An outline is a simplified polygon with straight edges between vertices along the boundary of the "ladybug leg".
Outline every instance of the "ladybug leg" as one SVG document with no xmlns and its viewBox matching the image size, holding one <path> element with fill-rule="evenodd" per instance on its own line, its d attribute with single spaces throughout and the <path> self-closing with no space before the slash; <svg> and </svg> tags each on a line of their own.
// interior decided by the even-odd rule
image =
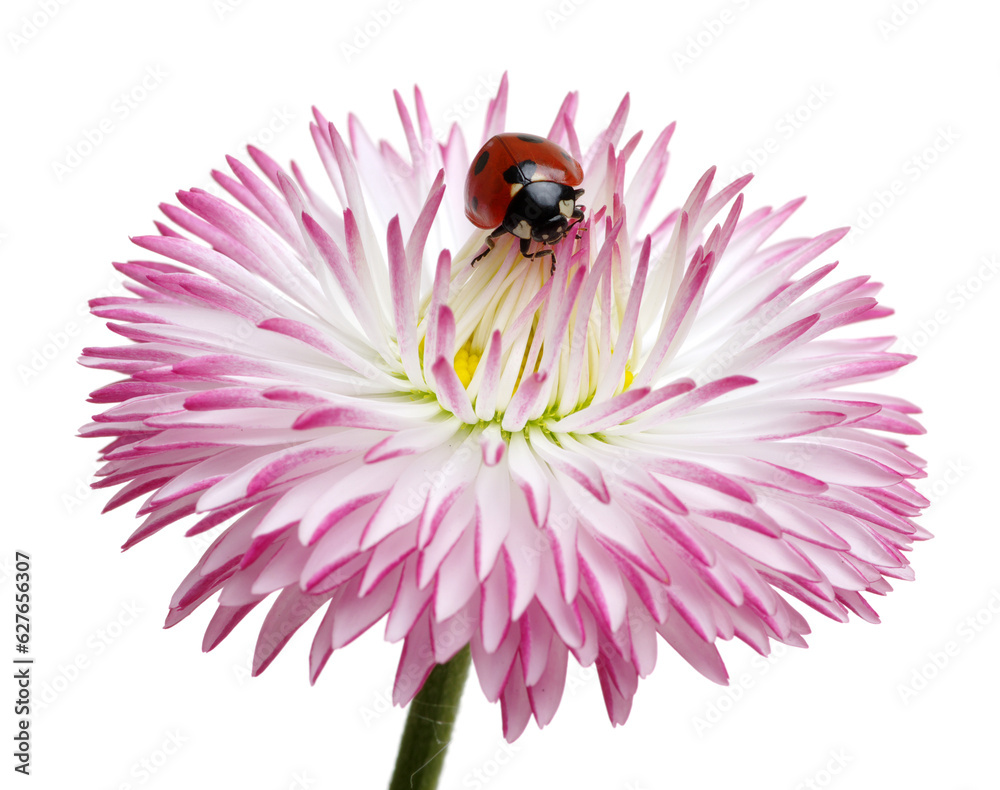
<svg viewBox="0 0 1000 790">
<path fill-rule="evenodd" d="M 576 226 L 576 233 L 575 237 L 578 241 L 582 236 L 582 231 L 586 229 L 578 225 L 585 217 L 584 212 L 585 206 L 579 205 L 575 207 L 571 220 L 567 230 Z M 582 190 L 578 190 L 578 192 L 582 192 Z"/>
<path fill-rule="evenodd" d="M 530 259 L 534 259 L 548 255 L 554 258 L 554 254 L 553 250 L 548 248 L 539 250 L 533 253 L 529 252 L 531 241 L 530 239 L 522 239 L 520 243 L 520 250 L 522 257 Z"/>
<path fill-rule="evenodd" d="M 494 240 L 491 235 L 490 237 L 487 237 L 486 244 L 486 249 L 484 250 L 472 260 L 471 265 L 474 267 L 477 262 L 483 258 L 494 248 L 495 244 Z"/>
<path fill-rule="evenodd" d="M 577 203 L 571 216 L 570 228 L 584 220 L 585 216 L 585 206 Z M 576 189 L 574 197 L 577 202 L 584 193 L 584 189 Z M 577 227 L 576 232 L 576 240 L 581 239 L 581 228 Z"/>
<path fill-rule="evenodd" d="M 551 257 L 552 261 L 550 273 L 554 273 L 556 266 L 556 259 L 553 250 L 548 248 L 537 251 L 533 253 L 529 252 L 531 241 L 530 239 L 521 239 L 520 246 L 520 251 L 523 258 L 530 259 L 536 259 L 547 255 Z"/>
<path fill-rule="evenodd" d="M 495 239 L 507 232 L 502 225 L 491 232 L 491 234 L 485 240 L 486 249 L 476 256 L 471 263 L 472 267 L 477 262 L 486 256 L 489 252 L 493 250 L 495 246 Z"/>
</svg>

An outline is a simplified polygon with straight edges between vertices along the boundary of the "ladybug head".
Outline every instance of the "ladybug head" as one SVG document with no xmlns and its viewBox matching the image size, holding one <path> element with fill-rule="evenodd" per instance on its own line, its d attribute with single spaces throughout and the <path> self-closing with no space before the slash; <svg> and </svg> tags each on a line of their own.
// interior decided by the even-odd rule
<svg viewBox="0 0 1000 790">
<path fill-rule="evenodd" d="M 509 204 L 503 225 L 507 231 L 522 239 L 532 239 L 547 245 L 554 244 L 563 238 L 574 216 L 576 199 L 578 190 L 566 185 L 550 181 L 538 181 L 529 183 L 517 191 Z"/>
</svg>

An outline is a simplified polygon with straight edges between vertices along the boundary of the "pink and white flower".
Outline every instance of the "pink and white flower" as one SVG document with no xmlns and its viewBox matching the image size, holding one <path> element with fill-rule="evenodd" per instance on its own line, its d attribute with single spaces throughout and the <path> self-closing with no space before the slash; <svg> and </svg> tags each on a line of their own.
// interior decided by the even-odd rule
<svg viewBox="0 0 1000 790">
<path fill-rule="evenodd" d="M 230 157 L 231 175 L 213 174 L 235 203 L 198 189 L 179 193 L 156 234 L 133 239 L 157 258 L 117 264 L 134 295 L 93 300 L 93 311 L 129 344 L 84 350 L 83 364 L 125 374 L 91 398 L 107 407 L 81 433 L 107 438 L 98 487 L 122 485 L 108 509 L 142 496 L 142 522 L 125 547 L 194 515 L 188 536 L 225 526 L 170 602 L 169 626 L 218 594 L 203 648 L 212 649 L 258 604 L 269 601 L 253 664 L 258 674 L 309 617 L 317 616 L 309 669 L 314 680 L 331 654 L 382 620 L 387 641 L 403 643 L 393 699 L 407 704 L 433 668 L 469 644 L 480 684 L 488 699 L 501 701 L 505 736 L 516 739 L 532 716 L 545 726 L 560 703 L 569 660 L 597 668 L 611 721 L 625 722 L 639 678 L 652 672 L 661 638 L 707 678 L 727 682 L 716 641 L 736 637 L 766 655 L 771 640 L 804 647 L 808 625 L 793 600 L 835 619 L 878 620 L 863 593 L 888 593 L 889 578 L 912 579 L 905 551 L 929 535 L 911 520 L 927 502 L 912 486 L 923 465 L 894 435 L 922 433 L 911 403 L 854 388 L 905 365 L 912 357 L 890 352 L 891 337 L 841 337 L 842 327 L 890 313 L 875 301 L 879 286 L 863 277 L 825 284 L 836 263 L 815 264 L 845 231 L 771 242 L 770 238 L 802 202 L 743 212 L 746 177 L 717 189 L 714 168 L 701 177 L 682 207 L 663 218 L 650 216 L 668 159 L 671 124 L 640 155 L 640 134 L 622 142 L 629 101 L 584 151 L 574 128 L 577 94 L 567 96 L 546 134 L 584 164 L 588 212 L 583 237 L 560 242 L 554 274 L 547 259 L 524 260 L 509 236 L 473 268 L 486 234 L 465 220 L 461 195 L 470 152 L 457 126 L 439 146 L 418 90 L 415 118 L 396 95 L 408 151 L 373 142 L 352 115 L 346 138 L 317 111 L 310 130 L 330 184 L 314 188 L 294 163 L 289 174 L 257 148 L 248 149 L 257 171 Z M 506 78 L 488 109 L 482 140 L 505 129 Z"/>
</svg>

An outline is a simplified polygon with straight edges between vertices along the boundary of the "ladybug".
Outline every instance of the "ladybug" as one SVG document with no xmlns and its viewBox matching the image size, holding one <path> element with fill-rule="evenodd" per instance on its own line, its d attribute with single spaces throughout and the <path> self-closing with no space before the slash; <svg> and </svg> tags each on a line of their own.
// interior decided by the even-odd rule
<svg viewBox="0 0 1000 790">
<path fill-rule="evenodd" d="M 550 255 L 555 268 L 555 258 L 552 249 L 544 249 L 528 254 L 533 240 L 548 248 L 562 239 L 570 228 L 584 218 L 584 206 L 575 204 L 585 191 L 575 188 L 583 179 L 582 167 L 570 154 L 550 140 L 532 134 L 504 133 L 490 138 L 478 152 L 469 171 L 465 188 L 465 209 L 467 218 L 478 228 L 495 228 L 486 240 L 486 248 L 472 261 L 473 265 L 494 249 L 496 239 L 506 232 L 520 238 L 520 252 L 526 259 Z"/>
</svg>

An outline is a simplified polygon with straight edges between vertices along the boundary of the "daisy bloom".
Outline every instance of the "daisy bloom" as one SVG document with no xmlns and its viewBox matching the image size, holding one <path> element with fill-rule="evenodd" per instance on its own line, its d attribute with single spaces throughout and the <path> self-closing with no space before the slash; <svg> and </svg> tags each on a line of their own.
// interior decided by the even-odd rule
<svg viewBox="0 0 1000 790">
<path fill-rule="evenodd" d="M 92 307 L 127 344 L 85 349 L 82 362 L 126 377 L 92 393 L 104 409 L 81 433 L 107 439 L 98 487 L 120 486 L 108 509 L 141 497 L 141 523 L 126 548 L 185 518 L 190 536 L 218 527 L 218 538 L 178 587 L 166 623 L 174 626 L 210 597 L 216 609 L 203 641 L 210 651 L 257 605 L 267 606 L 252 669 L 261 673 L 299 627 L 313 619 L 309 671 L 314 681 L 332 653 L 376 625 L 401 649 L 393 700 L 409 704 L 433 670 L 469 648 L 480 688 L 501 706 L 504 737 L 517 739 L 532 717 L 543 727 L 557 712 L 569 662 L 596 667 L 611 722 L 625 723 L 638 685 L 665 644 L 713 682 L 728 681 L 716 642 L 735 637 L 765 655 L 772 640 L 804 647 L 807 608 L 844 622 L 850 613 L 877 623 L 866 595 L 888 593 L 891 579 L 912 579 L 905 551 L 929 535 L 912 521 L 927 501 L 912 486 L 924 465 L 896 436 L 922 433 L 911 403 L 854 386 L 887 375 L 913 358 L 889 351 L 892 337 L 842 336 L 844 327 L 891 313 L 874 299 L 880 287 L 863 276 L 832 282 L 828 251 L 846 228 L 809 238 L 771 239 L 801 203 L 745 211 L 742 191 L 750 176 L 719 187 L 713 167 L 696 183 L 682 206 L 663 217 L 652 211 L 666 169 L 673 124 L 654 138 L 626 137 L 627 96 L 596 140 L 582 146 L 574 125 L 578 94 L 567 95 L 550 127 L 530 130 L 561 146 L 583 166 L 586 215 L 545 257 L 524 258 L 514 235 L 506 234 L 472 267 L 489 234 L 467 221 L 463 188 L 475 150 L 506 128 L 507 78 L 488 107 L 482 138 L 469 146 L 457 127 L 439 144 L 418 90 L 413 113 L 396 94 L 407 149 L 374 142 L 354 116 L 339 130 L 317 111 L 310 130 L 328 182 L 318 184 L 293 163 L 287 172 L 256 147 L 247 149 L 256 168 L 229 157 L 230 174 L 213 173 L 227 200 L 199 189 L 179 192 L 155 234 L 132 239 L 152 257 L 118 264 L 132 295 L 94 300 Z"/>
</svg>

